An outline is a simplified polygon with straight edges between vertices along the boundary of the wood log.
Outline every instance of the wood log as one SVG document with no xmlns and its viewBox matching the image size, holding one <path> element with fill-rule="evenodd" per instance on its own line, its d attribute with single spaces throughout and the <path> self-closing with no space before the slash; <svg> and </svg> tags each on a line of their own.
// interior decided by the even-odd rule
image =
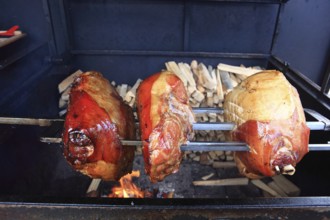
<svg viewBox="0 0 330 220">
<path fill-rule="evenodd" d="M 207 152 L 203 152 L 200 156 L 200 164 L 204 165 L 208 165 L 212 164 L 212 159 L 211 161 Z"/>
<path fill-rule="evenodd" d="M 187 80 L 189 86 L 194 87 L 192 88 L 196 88 L 196 83 L 193 77 L 193 72 L 192 74 L 191 69 L 189 65 L 184 63 L 180 63 L 178 64 L 179 68 Z"/>
<path fill-rule="evenodd" d="M 198 186 L 225 186 L 242 185 L 248 185 L 249 181 L 249 179 L 247 178 L 230 178 L 226 179 L 211 180 L 199 181 L 193 181 L 193 185 Z"/>
<path fill-rule="evenodd" d="M 71 88 L 69 87 L 65 90 L 64 91 L 61 95 L 60 99 L 62 99 L 64 101 L 68 102 L 69 101 L 70 93 Z"/>
<path fill-rule="evenodd" d="M 238 81 L 233 73 L 229 73 L 229 75 L 231 79 L 233 87 L 236 87 L 237 86 L 239 82 Z"/>
<path fill-rule="evenodd" d="M 200 156 L 195 156 L 193 159 L 193 161 L 199 162 L 200 160 Z"/>
<path fill-rule="evenodd" d="M 137 80 L 133 86 L 126 94 L 124 100 L 131 105 L 131 104 L 135 104 L 133 103 L 131 103 L 135 101 L 136 93 L 136 91 L 138 87 L 142 81 L 141 79 L 137 79 Z"/>
<path fill-rule="evenodd" d="M 101 179 L 92 179 L 92 180 L 86 192 L 86 194 L 91 192 L 93 191 L 97 191 L 98 188 L 100 183 L 101 183 Z"/>
<path fill-rule="evenodd" d="M 60 117 L 64 116 L 67 112 L 67 109 L 64 109 L 60 111 L 59 114 Z"/>
<path fill-rule="evenodd" d="M 215 161 L 212 165 L 212 167 L 218 169 L 227 168 L 231 168 L 236 167 L 236 163 L 234 162 L 229 162 Z"/>
<path fill-rule="evenodd" d="M 128 85 L 126 84 L 122 84 L 120 87 L 119 92 L 119 94 L 124 100 L 127 93 Z"/>
<path fill-rule="evenodd" d="M 198 81 L 197 85 L 198 83 L 197 88 L 197 90 L 202 93 L 206 92 L 205 91 L 205 88 L 203 87 L 199 81 Z"/>
<path fill-rule="evenodd" d="M 222 84 L 220 73 L 220 70 L 217 69 L 216 71 L 216 75 L 217 89 L 217 95 L 220 101 L 223 101 L 224 99 L 224 94 Z"/>
<path fill-rule="evenodd" d="M 67 106 L 68 102 L 69 101 L 63 100 L 61 97 L 59 100 L 59 105 L 58 103 L 59 108 L 65 108 Z"/>
<path fill-rule="evenodd" d="M 205 65 L 202 63 L 201 62 L 198 66 L 198 71 L 201 76 L 202 76 L 203 80 L 203 86 L 208 89 L 212 91 L 215 91 L 216 89 L 216 84 L 214 80 L 213 82 L 213 80 Z"/>
<path fill-rule="evenodd" d="M 267 184 L 267 185 L 275 191 L 282 197 L 288 197 L 288 195 L 283 191 L 284 190 L 280 188 L 275 182 L 276 181 L 272 181 Z"/>
<path fill-rule="evenodd" d="M 224 71 L 220 71 L 220 74 L 223 85 L 224 84 L 226 92 L 228 92 L 232 90 L 233 88 L 232 82 L 228 72 Z"/>
<path fill-rule="evenodd" d="M 197 102 L 201 103 L 205 98 L 204 94 L 201 92 L 197 90 L 191 95 Z"/>
<path fill-rule="evenodd" d="M 67 89 L 72 84 L 76 77 L 77 77 L 84 72 L 80 71 L 82 70 L 77 70 L 77 71 L 70 75 L 66 78 L 58 85 L 58 89 L 59 93 L 61 93 Z"/>
<path fill-rule="evenodd" d="M 197 90 L 196 87 L 192 86 L 189 85 L 187 89 L 188 95 L 188 96 L 192 96 L 190 95 L 195 92 Z"/>
<path fill-rule="evenodd" d="M 281 197 L 276 191 L 271 188 L 266 184 L 262 181 L 258 179 L 253 179 L 255 180 L 251 180 L 251 181 L 254 185 L 270 194 L 275 197 Z"/>
<path fill-rule="evenodd" d="M 213 160 L 217 160 L 218 158 L 218 157 L 215 153 L 214 151 L 210 151 L 209 153 L 208 151 L 209 157 Z"/>
<path fill-rule="evenodd" d="M 277 185 L 289 196 L 299 196 L 300 194 L 300 190 L 295 184 L 290 181 L 285 177 L 282 175 L 278 175 L 273 177 L 272 178 Z"/>
<path fill-rule="evenodd" d="M 204 181 L 209 179 L 215 175 L 215 173 L 211 173 L 207 175 L 202 177 L 201 179 L 204 180 Z"/>
<path fill-rule="evenodd" d="M 179 67 L 176 62 L 172 61 L 168 61 L 170 62 L 165 63 L 165 65 L 167 69 L 167 70 L 172 72 L 180 78 L 183 83 L 186 88 L 187 86 L 187 82 L 188 82 L 186 77 L 185 76 L 181 71 Z"/>
<path fill-rule="evenodd" d="M 218 157 L 222 155 L 224 155 L 224 151 L 214 151 L 217 156 Z"/>
<path fill-rule="evenodd" d="M 211 97 L 207 97 L 207 106 L 209 107 L 213 107 L 214 105 L 214 100 L 212 95 Z"/>
<path fill-rule="evenodd" d="M 249 76 L 254 74 L 260 72 L 261 70 L 249 68 L 242 67 L 229 65 L 221 63 L 219 64 L 218 64 L 217 68 L 222 71 L 225 71 L 233 73 L 238 74 Z"/>
</svg>

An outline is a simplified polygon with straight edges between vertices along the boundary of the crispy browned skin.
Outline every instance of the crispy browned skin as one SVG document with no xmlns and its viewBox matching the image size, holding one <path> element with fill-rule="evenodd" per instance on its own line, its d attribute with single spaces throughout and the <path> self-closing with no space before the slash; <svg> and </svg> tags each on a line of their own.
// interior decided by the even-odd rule
<svg viewBox="0 0 330 220">
<path fill-rule="evenodd" d="M 168 175 L 177 172 L 182 158 L 180 147 L 183 144 L 189 139 L 192 132 L 192 124 L 194 121 L 194 116 L 191 109 L 188 104 L 188 97 L 184 86 L 181 80 L 171 72 L 162 72 L 153 75 L 144 80 L 140 85 L 137 92 L 137 101 L 138 115 L 140 123 L 141 138 L 143 142 L 143 151 L 146 173 L 149 175 L 152 182 L 162 181 Z"/>
<path fill-rule="evenodd" d="M 306 125 L 304 113 L 297 91 L 286 79 L 282 73 L 274 70 L 269 70 L 258 73 L 247 78 L 225 97 L 224 110 L 225 108 L 225 120 L 235 122 L 237 126 L 229 135 L 230 140 L 246 142 L 250 147 L 250 152 L 235 152 L 235 158 L 240 172 L 250 178 L 258 178 L 264 176 L 273 176 L 279 173 L 288 174 L 292 175 L 295 171 L 294 167 L 303 157 L 308 151 L 309 136 L 310 130 Z"/>
<path fill-rule="evenodd" d="M 134 156 L 134 147 L 121 145 L 120 138 L 131 140 L 135 140 L 135 126 L 133 113 L 131 108 L 124 103 L 122 99 L 108 81 L 99 72 L 86 72 L 76 79 L 70 93 L 70 103 L 65 121 L 63 135 L 64 155 L 68 162 L 77 170 L 93 178 L 101 178 L 104 180 L 117 180 L 122 176 L 131 172 Z"/>
</svg>

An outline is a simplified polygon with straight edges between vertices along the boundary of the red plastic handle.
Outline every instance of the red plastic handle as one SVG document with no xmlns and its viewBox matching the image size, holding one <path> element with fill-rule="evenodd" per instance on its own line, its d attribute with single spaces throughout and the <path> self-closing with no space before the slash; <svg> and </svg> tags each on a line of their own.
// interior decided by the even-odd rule
<svg viewBox="0 0 330 220">
<path fill-rule="evenodd" d="M 14 32 L 20 28 L 18 27 L 20 26 L 16 25 L 12 27 L 5 32 L 1 33 L 0 32 L 0 36 L 14 36 Z"/>
</svg>

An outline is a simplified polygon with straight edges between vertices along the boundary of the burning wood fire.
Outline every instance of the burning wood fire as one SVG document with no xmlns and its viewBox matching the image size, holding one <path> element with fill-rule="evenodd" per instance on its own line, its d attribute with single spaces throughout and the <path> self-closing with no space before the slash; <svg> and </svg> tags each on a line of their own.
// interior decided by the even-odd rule
<svg viewBox="0 0 330 220">
<path fill-rule="evenodd" d="M 112 193 L 110 194 L 109 195 L 110 198 L 143 198 L 145 197 L 145 193 L 138 187 L 132 182 L 132 178 L 135 177 L 139 177 L 140 175 L 140 171 L 138 170 L 136 171 L 132 171 L 132 173 L 124 176 L 119 180 L 120 186 L 116 186 L 112 188 Z"/>
</svg>

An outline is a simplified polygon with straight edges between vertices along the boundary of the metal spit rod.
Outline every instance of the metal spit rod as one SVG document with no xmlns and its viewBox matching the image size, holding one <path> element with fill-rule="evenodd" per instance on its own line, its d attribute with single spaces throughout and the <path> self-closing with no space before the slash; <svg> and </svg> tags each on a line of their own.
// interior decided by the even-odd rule
<svg viewBox="0 0 330 220">
<path fill-rule="evenodd" d="M 249 151 L 249 147 L 246 143 L 242 142 L 188 142 L 180 147 L 181 151 Z M 310 144 L 308 145 L 309 149 L 309 151 L 330 151 L 330 143 L 326 144 Z M 62 143 L 62 138 L 42 137 L 41 136 L 40 141 L 44 143 L 49 143 L 49 144 L 53 143 L 58 144 Z M 142 141 L 134 140 L 121 140 L 121 144 L 128 146 L 140 146 L 144 143 Z"/>
<path fill-rule="evenodd" d="M 54 122 L 64 122 L 64 119 L 45 119 L 23 118 L 0 117 L 0 124 L 24 125 L 50 126 Z M 233 130 L 236 124 L 229 122 L 199 122 L 193 124 L 193 130 L 223 130 L 227 131 L 229 130 Z M 311 115 L 319 121 L 310 121 L 306 122 L 307 126 L 312 130 L 330 130 L 330 124 L 329 120 L 317 112 L 309 109 L 304 109 L 306 113 Z M 224 111 L 223 108 L 192 108 L 195 114 L 214 113 L 219 114 L 223 114 Z M 138 121 L 136 124 L 138 125 Z"/>
<path fill-rule="evenodd" d="M 64 120 L 62 119 L 44 119 L 22 118 L 16 118 L 0 117 L 0 124 L 22 125 L 30 125 L 45 126 L 49 126 L 54 122 L 62 122 L 63 124 Z M 235 124 L 230 122 L 199 122 L 193 124 L 193 130 L 222 130 L 226 131 L 233 130 L 235 126 Z M 310 129 L 311 130 L 326 130 L 326 126 L 323 122 L 317 121 L 308 121 L 310 122 L 306 122 L 306 124 Z M 138 125 L 138 121 L 136 124 Z"/>
<path fill-rule="evenodd" d="M 189 142 L 186 144 L 181 146 L 181 150 L 184 151 L 192 150 L 195 151 L 248 151 L 249 149 L 246 143 L 238 142 Z M 54 122 L 64 123 L 64 119 L 42 119 L 20 118 L 8 118 L 0 117 L 0 124 L 32 125 L 45 126 L 50 126 Z M 235 123 L 226 122 L 222 123 L 218 122 L 214 123 L 206 122 L 208 123 L 193 123 L 193 130 L 233 130 L 235 126 Z M 312 130 L 329 130 L 329 124 L 327 120 L 325 120 L 323 116 L 316 112 L 308 109 L 304 109 L 307 113 L 312 115 L 312 116 L 319 121 L 312 121 L 306 122 L 307 126 Z M 193 108 L 193 112 L 196 114 L 210 113 L 223 114 L 224 109 L 220 108 Z M 330 151 L 330 143 L 326 144 L 309 144 L 309 151 Z M 41 142 L 50 143 L 62 143 L 62 138 L 45 137 L 41 137 L 40 140 Z M 133 146 L 139 145 L 143 145 L 141 141 L 122 140 L 123 145 Z"/>
</svg>

